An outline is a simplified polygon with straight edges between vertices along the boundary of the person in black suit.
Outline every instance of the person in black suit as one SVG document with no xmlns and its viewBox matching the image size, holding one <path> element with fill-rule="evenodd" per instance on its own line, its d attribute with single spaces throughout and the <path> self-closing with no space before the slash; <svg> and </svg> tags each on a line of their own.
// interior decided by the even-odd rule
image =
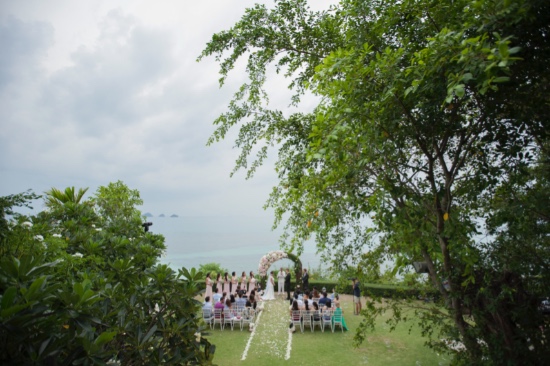
<svg viewBox="0 0 550 366">
<path fill-rule="evenodd" d="M 308 269 L 303 269 L 303 273 L 302 280 L 304 291 L 308 291 L 309 289 L 309 276 L 307 270 Z"/>
<path fill-rule="evenodd" d="M 287 300 L 290 300 L 290 293 L 291 275 L 289 270 L 287 267 L 286 272 L 285 280 L 284 285 L 287 293 Z"/>
</svg>

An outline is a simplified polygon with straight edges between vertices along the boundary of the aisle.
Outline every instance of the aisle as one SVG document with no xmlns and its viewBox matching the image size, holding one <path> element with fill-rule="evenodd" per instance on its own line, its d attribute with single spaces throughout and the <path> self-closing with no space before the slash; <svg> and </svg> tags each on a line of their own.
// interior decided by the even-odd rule
<svg viewBox="0 0 550 366">
<path fill-rule="evenodd" d="M 288 301 L 279 299 L 265 302 L 264 309 L 259 315 L 256 321 L 255 329 L 251 334 L 244 351 L 241 360 L 253 358 L 268 358 L 274 360 L 288 360 L 290 357 L 292 337 L 288 330 L 289 321 L 288 320 Z"/>
</svg>

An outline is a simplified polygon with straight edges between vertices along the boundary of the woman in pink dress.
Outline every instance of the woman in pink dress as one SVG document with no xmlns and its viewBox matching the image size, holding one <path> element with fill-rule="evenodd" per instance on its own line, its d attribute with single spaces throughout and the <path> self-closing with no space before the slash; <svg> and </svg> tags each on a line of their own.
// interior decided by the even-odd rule
<svg viewBox="0 0 550 366">
<path fill-rule="evenodd" d="M 227 272 L 225 272 L 224 275 L 223 292 L 225 292 L 229 298 L 230 290 L 230 280 Z"/>
<path fill-rule="evenodd" d="M 241 281 L 241 289 L 242 291 L 247 292 L 247 277 L 245 271 L 242 272 Z"/>
<path fill-rule="evenodd" d="M 207 273 L 205 282 L 206 282 L 205 298 L 207 297 L 211 297 L 209 298 L 212 299 L 212 281 L 210 277 L 210 273 Z"/>
<path fill-rule="evenodd" d="M 237 276 L 235 271 L 232 272 L 231 283 L 230 290 L 231 294 L 235 294 L 237 288 L 238 280 Z"/>
<path fill-rule="evenodd" d="M 250 271 L 250 276 L 249 281 L 248 290 L 247 294 L 250 294 L 251 291 L 256 289 L 256 279 L 254 277 L 253 271 Z"/>
<path fill-rule="evenodd" d="M 221 273 L 218 273 L 216 279 L 216 293 L 222 293 L 222 278 Z"/>
</svg>

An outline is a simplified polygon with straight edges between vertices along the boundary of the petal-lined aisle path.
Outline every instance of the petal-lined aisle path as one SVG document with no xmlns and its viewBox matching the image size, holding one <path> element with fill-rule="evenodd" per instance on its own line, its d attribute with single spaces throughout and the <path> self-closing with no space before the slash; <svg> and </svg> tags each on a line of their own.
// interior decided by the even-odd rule
<svg viewBox="0 0 550 366">
<path fill-rule="evenodd" d="M 255 331 L 251 333 L 244 351 L 241 360 L 245 360 L 251 358 L 269 358 L 275 360 L 289 360 L 291 352 L 291 344 L 292 336 L 288 330 L 289 323 L 288 319 L 289 317 L 288 313 L 289 305 L 288 301 L 279 298 L 276 300 L 264 302 L 264 308 L 257 318 Z"/>
</svg>

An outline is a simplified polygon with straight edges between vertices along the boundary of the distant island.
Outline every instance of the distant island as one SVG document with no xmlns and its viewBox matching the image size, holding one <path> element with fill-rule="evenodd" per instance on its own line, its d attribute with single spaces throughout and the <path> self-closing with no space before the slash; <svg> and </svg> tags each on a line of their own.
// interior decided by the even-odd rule
<svg viewBox="0 0 550 366">
<path fill-rule="evenodd" d="M 147 218 L 154 217 L 154 215 L 149 212 L 146 213 L 142 215 L 145 217 L 149 217 Z M 176 214 L 173 214 L 169 216 L 172 218 L 176 218 L 180 217 Z M 157 217 L 161 217 L 163 218 L 167 216 L 165 214 L 161 214 Z"/>
</svg>

